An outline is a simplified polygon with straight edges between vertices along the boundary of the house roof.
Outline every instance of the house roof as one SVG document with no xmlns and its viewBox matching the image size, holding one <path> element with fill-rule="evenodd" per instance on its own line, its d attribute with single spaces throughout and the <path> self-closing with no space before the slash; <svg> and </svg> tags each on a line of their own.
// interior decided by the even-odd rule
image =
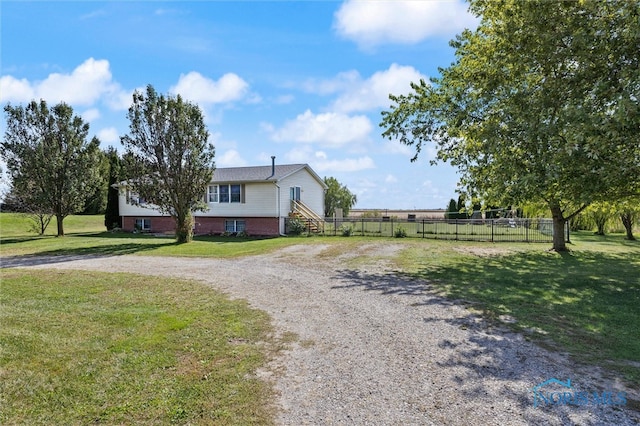
<svg viewBox="0 0 640 426">
<path fill-rule="evenodd" d="M 272 169 L 272 165 L 264 166 L 238 167 L 222 168 L 214 169 L 212 183 L 225 183 L 240 182 L 244 183 L 255 182 L 277 182 L 301 170 L 306 169 L 319 183 L 326 190 L 327 186 L 324 182 L 311 168 L 308 164 L 285 164 L 281 165 L 275 165 Z M 127 186 L 127 182 L 123 181 L 118 184 L 114 184 L 113 187 L 123 186 Z"/>
<path fill-rule="evenodd" d="M 312 170 L 308 164 L 284 164 L 280 165 L 275 165 L 272 169 L 272 165 L 264 166 L 238 167 L 222 168 L 216 168 L 214 171 L 212 182 L 216 183 L 231 182 L 264 182 L 266 181 L 277 182 L 301 170 L 306 169 L 322 186 L 326 188 L 323 180 Z"/>
</svg>

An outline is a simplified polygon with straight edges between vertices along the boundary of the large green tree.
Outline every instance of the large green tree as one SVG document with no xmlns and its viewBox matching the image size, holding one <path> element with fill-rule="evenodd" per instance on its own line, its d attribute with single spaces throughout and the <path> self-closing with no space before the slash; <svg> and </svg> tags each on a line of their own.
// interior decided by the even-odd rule
<svg viewBox="0 0 640 426">
<path fill-rule="evenodd" d="M 626 232 L 626 239 L 631 240 L 637 240 L 633 234 L 634 225 L 640 216 L 640 197 L 635 198 L 632 198 L 620 200 L 616 205 L 616 211 L 619 215 Z"/>
<path fill-rule="evenodd" d="M 437 160 L 448 161 L 459 169 L 462 188 L 487 203 L 510 205 L 544 202 L 550 210 L 554 221 L 554 250 L 566 250 L 563 231 L 566 222 L 592 202 L 636 194 L 640 188 L 640 63 L 640 2 L 564 1 L 560 2 L 507 0 L 471 0 L 470 11 L 481 19 L 475 31 L 466 30 L 451 43 L 456 55 L 455 61 L 429 82 L 423 81 L 412 83 L 413 92 L 406 96 L 390 96 L 393 103 L 389 111 L 383 112 L 384 136 L 416 147 L 416 158 L 425 143 L 435 143 L 438 149 Z"/>
<path fill-rule="evenodd" d="M 7 126 L 1 148 L 1 152 L 6 162 L 12 181 L 12 189 L 30 211 L 54 214 L 57 220 L 57 236 L 64 236 L 63 220 L 70 214 L 82 211 L 89 196 L 94 193 L 99 179 L 99 141 L 95 138 L 88 141 L 89 125 L 78 116 L 74 116 L 72 107 L 64 103 L 59 103 L 50 109 L 45 100 L 39 102 L 33 101 L 25 107 L 6 105 L 4 109 L 7 116 Z"/>
<path fill-rule="evenodd" d="M 357 202 L 357 196 L 351 192 L 345 185 L 341 184 L 335 177 L 324 177 L 324 182 L 328 188 L 325 194 L 325 206 L 324 211 L 325 217 L 331 217 L 335 212 L 336 208 L 342 209 L 344 217 L 346 217 L 351 209 Z"/>
<path fill-rule="evenodd" d="M 106 153 L 108 159 L 109 169 L 108 175 L 107 198 L 104 223 L 107 229 L 110 230 L 121 227 L 119 208 L 119 190 L 117 186 L 121 181 L 123 177 L 120 157 L 116 149 L 110 146 Z"/>
<path fill-rule="evenodd" d="M 193 211 L 206 211 L 207 207 L 203 201 L 203 195 L 213 176 L 214 162 L 214 146 L 208 142 L 209 134 L 204 123 L 203 115 L 198 106 L 183 100 L 179 95 L 175 97 L 159 95 L 150 84 L 144 93 L 136 91 L 133 96 L 133 103 L 128 112 L 130 123 L 130 133 L 122 137 L 121 141 L 126 149 L 130 168 L 127 172 L 131 189 L 160 211 L 173 217 L 176 222 L 176 238 L 179 243 L 191 241 L 193 234 Z"/>
<path fill-rule="evenodd" d="M 90 195 L 86 201 L 82 214 L 89 214 L 96 215 L 105 213 L 108 193 L 109 169 L 110 169 L 109 160 L 106 152 L 100 150 L 97 155 L 98 169 L 99 172 L 96 179 L 96 186 L 93 194 Z"/>
</svg>

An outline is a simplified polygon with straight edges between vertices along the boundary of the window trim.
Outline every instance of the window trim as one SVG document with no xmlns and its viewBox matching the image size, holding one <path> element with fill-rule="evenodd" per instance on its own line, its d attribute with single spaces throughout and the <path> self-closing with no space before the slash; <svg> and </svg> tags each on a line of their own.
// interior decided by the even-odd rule
<svg viewBox="0 0 640 426">
<path fill-rule="evenodd" d="M 225 232 L 235 233 L 242 232 L 246 230 L 246 220 L 244 219 L 225 219 L 224 222 L 224 226 Z M 231 228 L 227 225 L 232 224 Z"/>
<path fill-rule="evenodd" d="M 207 193 L 207 201 L 209 204 L 218 203 L 223 203 L 227 204 L 236 203 L 245 203 L 245 184 L 230 184 L 212 184 L 208 186 Z M 211 187 L 215 186 L 216 189 L 215 197 L 216 201 L 211 201 L 211 196 L 214 195 L 211 191 Z"/>
<path fill-rule="evenodd" d="M 219 201 L 219 185 L 215 184 L 213 184 L 208 186 L 207 193 L 207 202 L 210 203 L 218 203 Z M 211 192 L 211 188 L 215 187 L 215 192 Z M 212 195 L 214 196 L 215 200 L 212 201 Z"/>
<path fill-rule="evenodd" d="M 138 226 L 140 228 L 140 232 L 151 231 L 151 218 L 142 217 L 138 217 L 134 219 L 134 230 L 137 230 Z M 142 226 L 139 225 L 139 221 L 141 221 L 142 225 Z M 144 225 L 146 224 L 147 226 Z"/>
</svg>

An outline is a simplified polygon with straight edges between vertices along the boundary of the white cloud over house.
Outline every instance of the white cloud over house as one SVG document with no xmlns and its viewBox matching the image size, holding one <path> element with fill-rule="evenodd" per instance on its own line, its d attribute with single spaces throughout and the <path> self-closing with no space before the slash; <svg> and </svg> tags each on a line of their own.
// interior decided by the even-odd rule
<svg viewBox="0 0 640 426">
<path fill-rule="evenodd" d="M 321 160 L 312 162 L 312 167 L 319 172 L 355 172 L 369 169 L 373 169 L 376 167 L 373 159 L 367 155 L 363 157 L 355 158 L 347 158 L 332 160 Z"/>
<path fill-rule="evenodd" d="M 229 149 L 220 156 L 216 155 L 215 159 L 216 167 L 240 167 L 247 166 L 247 162 L 240 154 L 237 150 L 233 149 Z"/>
<path fill-rule="evenodd" d="M 352 81 L 347 87 L 345 91 L 334 101 L 331 107 L 332 110 L 346 113 L 358 111 L 366 111 L 384 108 L 388 108 L 391 103 L 389 99 L 389 94 L 399 95 L 408 94 L 411 90 L 410 82 L 417 82 L 422 79 L 427 80 L 427 76 L 422 74 L 412 66 L 403 66 L 396 64 L 392 64 L 387 70 L 376 72 L 369 78 L 364 80 L 360 79 Z"/>
<path fill-rule="evenodd" d="M 217 104 L 231 102 L 239 100 L 246 96 L 249 88 L 249 84 L 236 74 L 232 73 L 225 74 L 217 80 L 210 79 L 197 72 L 193 71 L 186 74 L 181 74 L 177 84 L 169 89 L 169 93 L 178 94 L 190 101 L 199 104 Z"/>
<path fill-rule="evenodd" d="M 277 142 L 291 142 L 315 144 L 326 147 L 338 147 L 367 140 L 374 127 L 368 117 L 361 115 L 353 116 L 334 112 L 315 114 L 308 110 L 291 120 L 287 121 L 283 126 L 277 129 L 270 125 L 263 123 L 263 128 L 271 133 L 271 139 Z"/>
<path fill-rule="evenodd" d="M 334 30 L 342 37 L 352 40 L 365 49 L 382 44 L 396 43 L 405 44 L 413 44 L 434 36 L 451 37 L 465 28 L 474 28 L 477 24 L 477 19 L 468 12 L 466 3 L 462 0 L 442 1 L 368 1 L 346 0 L 334 15 Z"/>
</svg>

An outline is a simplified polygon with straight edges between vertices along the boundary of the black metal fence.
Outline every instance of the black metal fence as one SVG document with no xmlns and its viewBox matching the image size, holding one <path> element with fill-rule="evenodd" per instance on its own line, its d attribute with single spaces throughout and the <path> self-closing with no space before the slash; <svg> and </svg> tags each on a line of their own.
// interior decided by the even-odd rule
<svg viewBox="0 0 640 426">
<path fill-rule="evenodd" d="M 553 219 L 505 219 L 419 219 L 411 218 L 404 220 L 388 217 L 381 218 L 345 218 L 341 219 L 327 218 L 323 221 L 288 218 L 285 222 L 285 233 L 290 234 L 310 234 L 334 236 L 366 236 L 405 237 L 448 240 L 505 242 L 535 242 L 550 243 L 553 239 Z M 565 228 L 564 233 L 568 242 L 568 228 Z"/>
</svg>

